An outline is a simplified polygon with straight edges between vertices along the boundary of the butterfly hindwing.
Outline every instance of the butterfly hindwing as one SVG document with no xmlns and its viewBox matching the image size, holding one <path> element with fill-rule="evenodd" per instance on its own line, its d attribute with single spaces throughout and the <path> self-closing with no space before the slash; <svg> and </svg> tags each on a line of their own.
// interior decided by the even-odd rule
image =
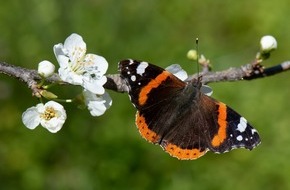
<svg viewBox="0 0 290 190">
<path fill-rule="evenodd" d="M 218 115 L 219 129 L 216 134 L 213 138 L 211 142 L 211 150 L 215 152 L 221 153 L 229 151 L 235 148 L 240 148 L 242 147 L 251 150 L 255 147 L 260 143 L 260 139 L 257 130 L 252 127 L 244 117 L 243 117 L 231 108 L 220 102 L 218 102 L 217 105 Z"/>
</svg>

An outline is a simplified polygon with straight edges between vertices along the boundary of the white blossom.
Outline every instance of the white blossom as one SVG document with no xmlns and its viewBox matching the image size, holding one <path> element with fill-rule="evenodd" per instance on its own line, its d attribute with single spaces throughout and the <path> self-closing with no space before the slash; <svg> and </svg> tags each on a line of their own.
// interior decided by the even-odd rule
<svg viewBox="0 0 290 190">
<path fill-rule="evenodd" d="M 106 92 L 102 95 L 97 95 L 87 90 L 84 90 L 83 93 L 84 98 L 86 106 L 87 106 L 89 111 L 92 116 L 99 116 L 104 114 L 107 109 L 109 109 L 112 104 L 112 100 L 108 93 Z"/>
<path fill-rule="evenodd" d="M 277 49 L 277 43 L 276 39 L 272 36 L 268 35 L 264 36 L 263 36 L 260 41 L 261 49 L 263 52 L 267 52 L 266 53 L 274 50 Z"/>
<path fill-rule="evenodd" d="M 39 74 L 44 77 L 46 78 L 50 76 L 54 73 L 55 69 L 54 63 L 53 65 L 51 62 L 50 62 L 46 60 L 42 61 L 38 64 L 38 74 Z"/>
<path fill-rule="evenodd" d="M 62 105 L 58 103 L 53 101 L 50 101 L 45 104 L 40 103 L 35 106 L 28 108 L 22 115 L 22 120 L 25 126 L 30 129 L 35 129 L 39 124 L 51 132 L 54 133 L 58 132 L 62 127 L 66 119 L 66 113 Z"/>
<path fill-rule="evenodd" d="M 96 94 L 100 95 L 105 93 L 103 86 L 106 83 L 107 79 L 104 75 L 108 68 L 108 63 L 104 57 L 98 55 L 92 54 L 86 54 L 86 45 L 81 36 L 77 34 L 72 34 L 65 40 L 64 44 L 58 44 L 54 46 L 54 52 L 57 59 L 59 63 L 60 67 L 58 71 L 61 79 L 66 82 L 76 85 L 81 85 L 86 89 Z"/>
</svg>

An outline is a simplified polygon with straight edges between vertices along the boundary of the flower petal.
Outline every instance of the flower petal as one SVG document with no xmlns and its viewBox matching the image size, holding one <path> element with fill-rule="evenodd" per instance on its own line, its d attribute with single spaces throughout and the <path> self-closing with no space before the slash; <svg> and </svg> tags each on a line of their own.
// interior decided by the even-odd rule
<svg viewBox="0 0 290 190">
<path fill-rule="evenodd" d="M 77 85 L 81 85 L 83 82 L 83 76 L 81 75 L 75 74 L 77 73 L 71 72 L 72 71 L 68 68 L 64 68 L 60 67 L 58 71 L 59 75 L 62 80 L 71 84 Z"/>
<path fill-rule="evenodd" d="M 75 62 L 80 58 L 84 56 L 86 52 L 86 44 L 83 40 L 83 39 L 80 35 L 73 33 L 65 40 L 64 44 L 64 48 L 68 50 L 68 55 L 71 61 L 71 62 Z"/>
<path fill-rule="evenodd" d="M 91 115 L 94 116 L 98 116 L 103 115 L 106 110 L 106 106 L 102 103 L 104 102 L 95 101 L 91 101 L 93 102 L 89 102 L 88 106 L 88 110 L 89 110 Z"/>
<path fill-rule="evenodd" d="M 104 75 L 106 72 L 108 68 L 108 63 L 104 57 L 98 55 L 92 54 L 87 54 L 84 59 L 84 60 L 86 63 L 90 63 L 92 64 L 88 64 L 88 68 L 86 69 L 90 69 L 91 68 L 93 72 L 99 75 Z"/>
<path fill-rule="evenodd" d="M 185 73 L 187 72 L 183 70 L 179 64 L 175 64 L 171 65 L 166 68 L 165 69 L 173 74 L 178 78 L 183 81 L 187 79 L 188 77 L 187 73 Z"/>
<path fill-rule="evenodd" d="M 68 67 L 69 60 L 68 56 L 68 52 L 65 48 L 64 50 L 63 44 L 59 43 L 61 44 L 54 45 L 53 49 L 54 51 L 54 53 L 58 62 L 60 66 L 60 67 L 64 67 L 64 68 Z"/>
<path fill-rule="evenodd" d="M 85 100 L 85 102 L 91 115 L 94 116 L 99 116 L 103 114 L 108 109 L 109 109 L 112 104 L 112 100 L 108 93 L 106 91 L 104 95 L 100 96 L 98 96 L 91 92 L 87 90 L 84 90 L 83 93 Z"/>
<path fill-rule="evenodd" d="M 52 107 L 56 110 L 64 110 L 64 107 L 60 104 L 54 101 L 49 101 L 44 105 L 46 109 L 46 107 Z"/>
<path fill-rule="evenodd" d="M 112 100 L 109 94 L 110 93 L 105 92 L 102 96 L 105 101 L 104 106 L 105 104 L 106 109 L 109 109 L 110 108 L 112 104 Z"/>
<path fill-rule="evenodd" d="M 105 76 L 101 77 L 101 78 L 97 80 L 90 77 L 84 77 L 83 80 L 83 84 L 82 86 L 86 89 L 90 91 L 95 94 L 101 95 L 105 93 L 105 90 L 103 86 L 106 82 L 107 80 L 108 79 Z"/>
<path fill-rule="evenodd" d="M 43 120 L 41 120 L 41 125 L 52 133 L 55 133 L 59 131 L 62 127 L 65 121 L 64 119 L 54 118 L 50 119 L 49 121 Z"/>
<path fill-rule="evenodd" d="M 37 107 L 31 107 L 27 109 L 22 115 L 22 120 L 25 126 L 30 129 L 34 129 L 40 124 L 40 120 L 39 113 Z M 43 107 L 43 104 L 42 105 Z"/>
</svg>

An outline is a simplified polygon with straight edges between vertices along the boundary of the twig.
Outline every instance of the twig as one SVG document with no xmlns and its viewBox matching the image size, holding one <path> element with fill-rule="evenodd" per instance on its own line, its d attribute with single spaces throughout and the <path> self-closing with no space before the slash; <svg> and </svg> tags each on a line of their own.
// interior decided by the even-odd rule
<svg viewBox="0 0 290 190">
<path fill-rule="evenodd" d="M 282 72 L 285 71 L 289 70 L 290 68 L 290 61 L 286 61 L 278 65 L 271 67 L 263 69 L 263 72 L 255 72 L 251 75 L 249 76 L 245 76 L 244 79 L 246 80 L 250 80 L 260 78 L 271 76 Z"/>
<path fill-rule="evenodd" d="M 29 88 L 32 90 L 32 94 L 35 96 L 40 97 L 40 90 L 42 90 L 38 88 L 38 83 L 41 79 L 36 70 L 33 70 L 24 68 L 17 66 L 12 65 L 4 62 L 0 62 L 0 73 L 2 73 L 14 78 L 18 79 L 18 80 L 27 84 L 28 88 Z M 50 83 L 55 83 L 61 81 L 58 75 L 56 74 L 53 75 L 45 80 Z"/>
<path fill-rule="evenodd" d="M 286 61 L 282 63 L 271 67 L 265 68 L 261 67 L 261 65 L 253 64 L 247 64 L 238 68 L 230 68 L 226 70 L 222 71 L 212 72 L 205 72 L 198 74 L 202 76 L 202 83 L 206 84 L 214 82 L 236 81 L 241 80 L 250 80 L 271 76 L 289 70 L 290 70 L 290 61 Z M 197 77 L 197 74 L 193 74 L 189 79 L 190 80 Z"/>
<path fill-rule="evenodd" d="M 290 70 L 290 61 L 286 61 L 282 63 L 268 68 L 263 68 L 260 64 L 254 63 L 245 65 L 238 68 L 230 68 L 226 70 L 214 72 L 204 71 L 198 74 L 202 76 L 202 83 L 206 84 L 214 82 L 234 81 L 243 80 L 251 80 L 271 76 L 285 71 Z M 33 95 L 39 97 L 40 90 L 42 90 L 38 88 L 38 83 L 41 79 L 36 70 L 32 70 L 8 64 L 4 62 L 0 62 L 0 73 L 16 78 L 21 81 L 27 84 L 28 88 L 32 90 Z M 107 76 L 108 80 L 104 87 L 111 90 L 118 92 L 128 92 L 128 88 L 122 78 L 121 79 L 119 74 L 108 74 Z M 54 75 L 46 79 L 46 82 L 51 83 L 68 84 L 60 81 L 58 74 L 54 74 Z M 188 80 L 190 80 L 197 77 L 197 74 L 189 76 Z"/>
</svg>

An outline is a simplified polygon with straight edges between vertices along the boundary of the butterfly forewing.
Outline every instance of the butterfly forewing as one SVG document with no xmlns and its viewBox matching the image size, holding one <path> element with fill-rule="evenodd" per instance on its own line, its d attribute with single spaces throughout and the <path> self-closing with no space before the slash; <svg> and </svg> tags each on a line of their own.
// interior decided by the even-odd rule
<svg viewBox="0 0 290 190">
<path fill-rule="evenodd" d="M 129 87 L 129 94 L 131 101 L 137 109 L 141 109 L 151 104 L 154 104 L 164 100 L 185 86 L 185 83 L 177 78 L 167 71 L 161 68 L 146 62 L 138 61 L 128 59 L 130 60 L 124 60 L 119 63 L 119 68 L 121 75 L 121 77 L 125 79 Z M 159 95 L 155 94 L 157 89 L 158 94 Z M 153 100 L 155 102 L 148 102 Z"/>
</svg>

